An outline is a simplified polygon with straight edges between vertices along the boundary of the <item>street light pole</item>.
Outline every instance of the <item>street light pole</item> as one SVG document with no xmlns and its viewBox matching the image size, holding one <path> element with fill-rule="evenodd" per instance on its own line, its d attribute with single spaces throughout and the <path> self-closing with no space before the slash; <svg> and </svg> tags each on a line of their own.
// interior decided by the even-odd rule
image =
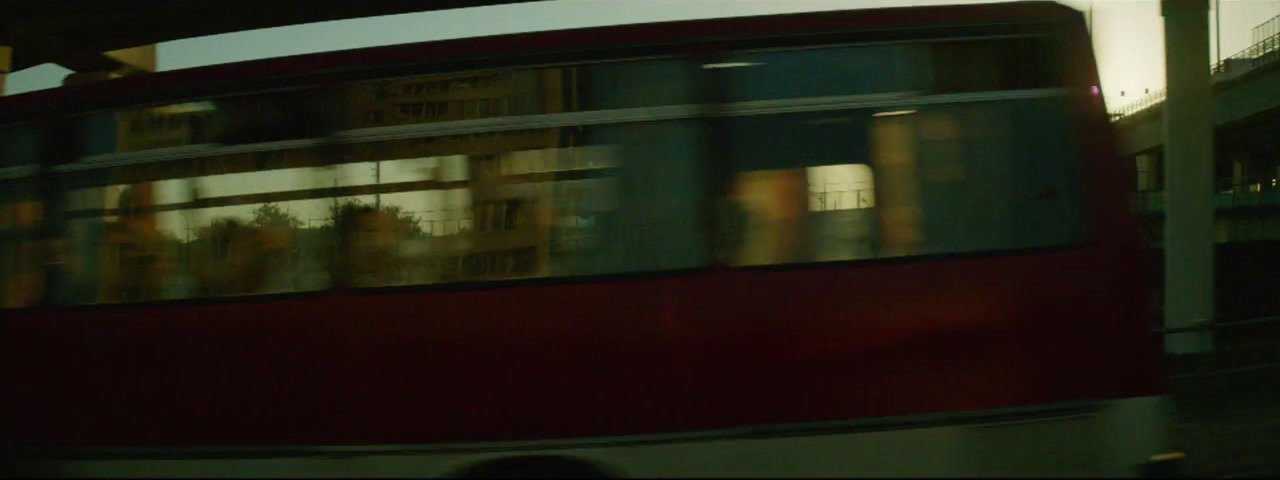
<svg viewBox="0 0 1280 480">
<path fill-rule="evenodd" d="M 1214 5 L 1215 19 L 1215 33 L 1216 61 L 1215 65 L 1221 65 L 1222 61 L 1221 52 L 1221 24 L 1220 20 L 1221 4 L 1221 0 L 1216 0 Z"/>
</svg>

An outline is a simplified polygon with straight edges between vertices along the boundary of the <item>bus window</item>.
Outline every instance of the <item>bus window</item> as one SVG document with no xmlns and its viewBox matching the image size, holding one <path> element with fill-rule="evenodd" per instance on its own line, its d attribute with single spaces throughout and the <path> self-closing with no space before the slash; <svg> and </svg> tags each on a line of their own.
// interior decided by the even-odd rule
<svg viewBox="0 0 1280 480">
<path fill-rule="evenodd" d="M 613 62 L 572 66 L 425 75 L 354 83 L 343 87 L 348 115 L 347 128 L 430 123 L 500 117 L 692 104 L 696 103 L 701 76 L 684 61 L 676 59 Z"/>
<path fill-rule="evenodd" d="M 104 154 L 137 151 L 211 143 L 215 140 L 216 127 L 219 120 L 217 108 L 213 102 L 193 102 L 153 107 L 120 110 L 114 114 L 95 114 L 82 117 L 85 130 L 86 151 L 90 154 Z"/>
<path fill-rule="evenodd" d="M 873 218 L 870 213 L 877 203 L 872 185 L 881 185 L 880 174 L 869 167 L 868 113 L 863 111 L 826 112 L 733 117 L 728 124 L 732 141 L 729 150 L 732 165 L 728 188 L 731 201 L 742 218 L 740 237 L 727 261 L 732 264 L 749 265 L 866 258 L 872 255 Z"/>
<path fill-rule="evenodd" d="M 930 252 L 980 251 L 1062 245 L 1081 241 L 1084 237 L 1082 170 L 1074 144 L 1070 118 L 1071 103 L 1065 96 L 940 105 L 921 111 L 915 123 L 919 144 L 926 250 Z"/>
<path fill-rule="evenodd" d="M 326 137 L 342 128 L 346 93 L 340 89 L 314 87 L 302 89 L 220 98 L 194 108 L 187 105 L 165 107 L 170 110 L 163 116 L 151 116 L 152 132 L 166 132 L 165 138 L 184 134 L 188 142 L 199 143 L 203 140 L 223 144 L 245 144 L 275 141 Z M 205 119 L 211 117 L 216 128 L 211 132 L 206 128 Z M 213 113 L 206 113 L 208 103 L 212 103 Z"/>
<path fill-rule="evenodd" d="M 112 203 L 116 213 L 104 226 L 102 242 L 104 253 L 102 292 L 104 298 L 115 301 L 152 300 L 160 298 L 161 293 L 162 271 L 167 268 L 166 239 L 157 229 L 155 213 L 146 209 L 155 203 L 153 184 L 147 183 L 137 183 L 119 188 Z"/>
<path fill-rule="evenodd" d="M 871 153 L 876 171 L 880 173 L 880 187 L 877 191 L 881 231 L 880 240 L 881 248 L 879 254 L 883 256 L 904 256 L 922 253 L 923 234 L 921 225 L 923 216 L 919 175 L 919 165 L 912 118 L 913 112 L 905 111 L 895 115 L 873 118 L 871 126 Z"/>
<path fill-rule="evenodd" d="M 315 290 L 330 287 L 369 287 L 611 273 L 693 267 L 703 264 L 700 223 L 695 216 L 701 195 L 695 146 L 699 137 L 697 120 L 684 120 L 483 133 L 364 142 L 331 151 L 315 147 L 255 154 L 259 165 L 290 166 L 248 172 L 238 154 L 172 161 L 163 169 L 129 165 L 91 176 L 79 171 L 68 199 L 74 244 L 82 248 L 79 302 L 117 302 Z M 84 187 L 97 178 L 108 185 Z"/>
<path fill-rule="evenodd" d="M 555 67 L 428 75 L 354 82 L 323 88 L 232 96 L 206 101 L 122 110 L 90 122 L 90 155 L 115 154 L 112 168 L 78 168 L 65 171 L 72 241 L 78 251 L 77 302 L 108 302 L 314 290 L 329 287 L 364 287 L 610 273 L 692 267 L 704 263 L 700 223 L 694 218 L 702 193 L 696 154 L 700 136 L 697 120 L 636 121 L 634 108 L 695 104 L 701 71 L 682 59 L 663 59 Z M 233 151 L 202 156 L 177 155 L 162 161 L 130 161 L 130 152 L 205 143 L 250 143 L 324 135 L 334 125 L 375 138 L 334 145 L 238 147 Z M 512 130 L 502 122 L 484 127 L 485 119 L 580 112 L 594 110 L 592 125 Z M 628 122 L 598 123 L 612 112 L 622 110 Z M 447 122 L 468 120 L 463 134 L 453 131 Z M 392 136 L 377 135 L 386 128 L 397 129 Z M 414 124 L 425 129 L 404 134 Z"/>
<path fill-rule="evenodd" d="M 73 252 L 71 303 L 126 302 L 321 289 L 327 285 L 315 254 L 322 250 L 301 224 L 310 219 L 299 215 L 306 205 L 318 210 L 329 203 L 321 199 L 292 200 L 282 192 L 306 190 L 312 180 L 305 168 L 251 173 L 226 174 L 142 182 L 116 183 L 72 190 L 67 193 L 69 239 Z M 206 158 L 193 167 L 208 170 L 217 164 L 218 158 Z M 98 177 L 110 177 L 112 172 L 99 172 Z M 303 252 L 304 245 L 315 250 Z"/>
<path fill-rule="evenodd" d="M 761 52 L 739 53 L 728 56 L 722 63 L 708 64 L 703 68 L 722 68 L 726 78 L 726 101 L 736 102 L 742 101 L 858 95 L 921 91 L 927 87 L 928 76 L 927 51 L 923 46 L 909 45 L 821 48 Z"/>
<path fill-rule="evenodd" d="M 43 218 L 43 208 L 36 199 L 35 184 L 31 168 L 38 164 L 44 147 L 43 128 L 25 126 L 0 129 L 0 289 L 0 308 L 18 308 L 32 305 L 41 299 L 44 289 L 44 249 L 40 248 L 38 229 Z"/>
<path fill-rule="evenodd" d="M 622 263 L 615 267 L 602 266 L 582 273 L 650 271 L 704 266 L 706 249 L 702 222 L 699 214 L 705 190 L 698 149 L 702 135 L 699 122 L 691 120 L 603 125 L 587 129 L 589 142 L 614 146 L 613 153 L 620 167 L 616 179 L 617 196 L 616 233 L 591 242 L 613 242 L 622 248 Z M 608 216 L 597 216 L 596 222 L 610 222 Z M 601 228 L 608 224 L 595 223 Z"/>
<path fill-rule="evenodd" d="M 574 67 L 570 69 L 574 86 L 571 94 L 577 97 L 570 104 L 578 111 L 584 111 L 694 104 L 701 102 L 700 97 L 705 76 L 683 59 L 663 59 L 657 60 L 602 63 Z"/>
<path fill-rule="evenodd" d="M 849 110 L 829 112 L 744 116 L 731 119 L 733 171 L 728 194 L 745 220 L 731 264 L 751 265 L 1016 249 L 1071 244 L 1085 238 L 1079 168 L 1072 148 L 1067 98 L 1046 98 L 948 104 L 911 109 Z"/>
<path fill-rule="evenodd" d="M 721 62 L 707 64 L 702 67 L 723 69 L 726 83 L 726 101 L 732 102 L 867 95 L 987 92 L 991 91 L 1057 88 L 1066 85 L 1060 57 L 1049 39 L 1037 37 L 1010 37 L 989 39 L 944 41 L 930 43 L 841 47 L 825 47 L 737 53 L 728 56 Z"/>
<path fill-rule="evenodd" d="M 569 66 L 421 75 L 354 82 L 332 86 L 235 96 L 186 103 L 123 109 L 111 114 L 84 117 L 86 128 L 90 129 L 90 154 L 138 151 L 209 143 L 245 144 L 294 139 L 324 137 L 338 130 L 344 130 L 558 113 L 696 104 L 702 77 L 688 62 L 679 59 L 639 60 Z"/>
<path fill-rule="evenodd" d="M 827 261 L 869 258 L 873 256 L 874 215 L 876 204 L 874 171 L 868 164 L 850 164 L 807 167 L 809 206 L 807 214 L 811 233 L 813 261 Z"/>
<path fill-rule="evenodd" d="M 36 234 L 36 230 L 42 218 L 42 210 L 39 203 L 26 198 L 14 198 L 10 196 L 0 203 L 0 282 L 3 286 L 0 304 L 3 308 L 19 308 L 33 305 L 41 299 L 44 292 L 44 251 Z"/>
<path fill-rule="evenodd" d="M 930 91 L 934 93 L 953 93 L 1052 88 L 1059 88 L 1065 85 L 1064 63 L 1054 45 L 1048 38 L 1034 37 L 1018 37 L 944 42 L 931 44 L 932 74 Z"/>
<path fill-rule="evenodd" d="M 507 132 L 493 135 L 446 137 L 388 142 L 383 150 L 414 158 L 382 161 L 380 181 L 384 188 L 424 181 L 421 187 L 373 196 L 340 208 L 338 241 L 347 263 L 334 270 L 350 276 L 352 286 L 475 281 L 598 274 L 694 267 L 703 264 L 702 234 L 695 213 L 701 194 L 695 148 L 698 136 L 696 121 L 612 124 L 556 129 Z M 374 274 L 377 265 L 386 265 L 385 273 Z"/>
<path fill-rule="evenodd" d="M 0 129 L 0 168 L 30 165 L 38 164 L 43 147 L 44 137 L 43 130 L 35 127 L 15 127 L 6 129 Z"/>
<path fill-rule="evenodd" d="M 751 265 L 789 263 L 803 260 L 801 240 L 806 232 L 802 225 L 805 214 L 805 178 L 803 169 L 780 169 L 743 172 L 735 176 L 731 189 L 734 201 L 745 210 L 747 220 L 744 226 L 742 244 L 734 260 L 735 264 Z"/>
<path fill-rule="evenodd" d="M 1065 81 L 1051 42 L 1044 38 L 1025 36 L 912 44 L 796 49 L 739 53 L 703 68 L 721 68 L 730 112 L 742 111 L 727 121 L 731 167 L 727 193 L 737 212 L 727 225 L 740 224 L 730 263 L 747 265 L 1011 249 L 1071 243 L 1083 237 L 1080 174 L 1070 121 L 1071 104 L 1057 89 Z M 977 93 L 990 98 L 959 101 L 945 94 Z M 832 203 L 848 201 L 857 208 L 833 208 Z M 856 109 L 843 106 L 852 101 L 866 106 Z M 802 193 L 807 191 L 811 199 L 806 210 Z"/>
</svg>

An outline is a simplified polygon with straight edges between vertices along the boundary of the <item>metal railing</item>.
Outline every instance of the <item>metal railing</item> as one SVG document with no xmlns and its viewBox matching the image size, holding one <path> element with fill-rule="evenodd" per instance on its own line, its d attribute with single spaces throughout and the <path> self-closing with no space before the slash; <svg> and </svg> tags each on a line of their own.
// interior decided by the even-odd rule
<svg viewBox="0 0 1280 480">
<path fill-rule="evenodd" d="M 1265 189 L 1260 191 L 1220 192 L 1214 195 L 1214 207 L 1218 210 L 1225 210 L 1251 208 L 1275 208 L 1280 207 L 1280 189 Z M 1139 192 L 1132 197 L 1133 211 L 1141 213 L 1157 213 L 1165 211 L 1164 191 L 1146 191 Z"/>
<path fill-rule="evenodd" d="M 1280 14 L 1252 28 L 1251 33 L 1251 37 L 1254 43 L 1258 43 L 1264 39 L 1276 35 L 1280 35 Z"/>
<path fill-rule="evenodd" d="M 1152 107 L 1162 104 L 1166 98 L 1166 89 L 1159 89 L 1159 90 L 1120 107 L 1110 114 L 1113 120 L 1138 113 Z"/>
<path fill-rule="evenodd" d="M 1238 65 L 1245 67 L 1246 71 L 1275 61 L 1280 50 L 1280 33 L 1264 39 L 1242 51 L 1212 66 L 1212 73 L 1229 73 L 1232 68 Z"/>
<path fill-rule="evenodd" d="M 1210 66 L 1215 81 L 1234 77 L 1244 73 L 1275 62 L 1280 58 L 1280 34 L 1276 34 L 1261 40 L 1243 50 L 1225 59 Z M 1162 105 L 1166 98 L 1166 89 L 1160 89 L 1125 105 L 1120 106 L 1109 114 L 1112 121 L 1136 114 Z"/>
<path fill-rule="evenodd" d="M 831 210 L 843 210 L 871 208 L 874 204 L 874 189 L 863 189 L 832 191 L 809 191 L 810 208 L 822 211 Z"/>
</svg>

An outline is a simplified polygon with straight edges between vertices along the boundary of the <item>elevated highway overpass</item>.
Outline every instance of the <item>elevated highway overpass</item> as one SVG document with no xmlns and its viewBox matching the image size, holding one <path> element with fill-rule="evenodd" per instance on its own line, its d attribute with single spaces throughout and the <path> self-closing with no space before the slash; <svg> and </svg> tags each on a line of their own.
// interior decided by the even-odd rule
<svg viewBox="0 0 1280 480">
<path fill-rule="evenodd" d="M 1280 36 L 1274 36 L 1214 67 L 1212 116 L 1219 142 L 1225 146 L 1239 143 L 1233 134 L 1258 132 L 1258 127 L 1275 127 L 1265 121 L 1280 105 Z M 1120 131 L 1123 153 L 1133 155 L 1159 150 L 1164 144 L 1163 118 L 1164 92 L 1159 91 L 1120 108 L 1112 117 Z"/>
<path fill-rule="evenodd" d="M 1261 235 L 1267 238 L 1280 238 L 1280 222 L 1268 221 L 1265 229 L 1249 228 L 1247 236 L 1239 230 L 1245 218 L 1280 207 L 1280 156 L 1275 152 L 1280 152 L 1280 34 L 1266 39 L 1213 67 L 1213 90 L 1212 107 L 1215 208 L 1219 213 L 1219 241 Z M 1120 137 L 1122 153 L 1137 165 L 1139 193 L 1136 206 L 1143 212 L 1158 215 L 1164 211 L 1162 172 L 1165 157 L 1164 92 L 1159 91 L 1120 108 L 1112 117 Z"/>
</svg>

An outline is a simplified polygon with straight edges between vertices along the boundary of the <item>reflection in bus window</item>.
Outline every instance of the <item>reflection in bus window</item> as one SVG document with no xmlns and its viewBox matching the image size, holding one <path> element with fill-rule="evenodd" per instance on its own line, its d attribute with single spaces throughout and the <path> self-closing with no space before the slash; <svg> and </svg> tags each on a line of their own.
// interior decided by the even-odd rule
<svg viewBox="0 0 1280 480">
<path fill-rule="evenodd" d="M 742 220 L 730 261 L 737 266 L 1014 249 L 1069 244 L 1085 238 L 1078 170 L 1070 144 L 1070 129 L 1063 98 L 1050 98 L 938 105 L 929 108 L 879 111 L 867 110 L 734 117 L 730 122 L 733 168 L 728 194 Z"/>
<path fill-rule="evenodd" d="M 297 269 L 297 256 L 293 250 L 293 235 L 301 226 L 301 221 L 272 204 L 263 204 L 253 210 L 251 222 L 243 222 L 236 218 L 219 218 L 201 230 L 199 235 L 189 246 L 189 264 L 200 295 L 218 296 L 295 290 L 288 272 Z"/>
<path fill-rule="evenodd" d="M 805 181 L 803 170 L 764 170 L 745 172 L 736 176 L 732 190 L 737 204 L 745 210 L 746 216 L 743 244 L 734 263 L 741 265 L 753 265 L 787 263 L 804 260 L 801 251 L 801 239 L 805 232 L 801 223 L 805 214 Z"/>
<path fill-rule="evenodd" d="M 682 59 L 607 62 L 589 65 L 513 69 L 412 76 L 352 82 L 339 85 L 246 95 L 206 101 L 126 109 L 81 117 L 82 128 L 89 134 L 85 151 L 95 154 L 138 151 L 209 143 L 238 144 L 320 137 L 341 130 L 583 111 L 691 104 L 696 103 L 701 81 L 698 70 Z"/>
<path fill-rule="evenodd" d="M 873 257 L 873 249 L 875 193 L 872 169 L 866 164 L 822 165 L 807 168 L 809 200 L 809 229 L 812 235 L 813 261 L 851 260 Z"/>
<path fill-rule="evenodd" d="M 944 105 L 920 113 L 915 124 L 918 146 L 922 209 L 927 214 L 922 223 L 927 251 L 932 253 L 1008 249 L 1057 245 L 1078 241 L 1084 237 L 1081 173 L 1071 141 L 1072 132 L 1066 97 L 1045 98 Z"/>
<path fill-rule="evenodd" d="M 0 297 L 0 308 L 19 308 L 33 305 L 41 299 L 44 292 L 44 284 L 43 253 L 35 233 L 42 216 L 40 204 L 31 200 L 11 199 L 0 204 L 0 282 L 3 286 L 3 291 Z"/>
<path fill-rule="evenodd" d="M 14 127 L 10 128 L 0 129 L 0 168 L 28 165 L 33 165 L 37 163 L 42 150 L 44 139 L 43 130 L 33 127 Z"/>
<path fill-rule="evenodd" d="M 403 264 L 410 243 L 422 241 L 424 232 L 417 217 L 395 205 L 367 205 L 355 200 L 347 200 L 333 206 L 330 214 L 333 222 L 335 248 L 330 270 L 334 276 L 334 283 L 343 286 L 372 286 L 395 285 L 408 283 L 414 270 Z"/>
<path fill-rule="evenodd" d="M 695 103 L 700 77 L 685 61 L 677 59 L 613 62 L 567 67 L 533 68 L 405 77 L 353 83 L 346 88 L 351 120 L 350 128 L 369 127 L 385 124 L 412 124 L 511 116 L 686 104 Z"/>
<path fill-rule="evenodd" d="M 866 258 L 871 255 L 873 218 L 868 210 L 877 205 L 872 187 L 872 170 L 865 165 L 869 162 L 868 115 L 861 111 L 825 112 L 734 117 L 729 124 L 733 164 L 730 191 L 732 202 L 743 217 L 735 245 L 736 253 L 727 256 L 731 264 L 750 265 Z"/>
<path fill-rule="evenodd" d="M 247 172 L 235 155 L 174 161 L 168 169 L 151 172 L 131 167 L 79 177 L 79 185 L 95 181 L 107 184 L 71 190 L 67 196 L 72 242 L 82 254 L 77 256 L 74 303 L 119 302 L 316 290 L 332 287 L 369 287 L 578 275 L 695 267 L 704 262 L 698 210 L 701 184 L 697 159 L 698 122 L 694 120 L 593 126 L 404 139 L 355 144 L 339 151 L 337 164 L 317 158 L 328 154 L 316 147 L 271 154 L 285 165 L 312 165 Z M 111 180 L 166 177 L 170 178 L 123 184 Z"/>
<path fill-rule="evenodd" d="M 339 205 L 336 211 L 337 257 L 333 271 L 354 286 L 478 281 L 692 267 L 702 263 L 698 224 L 691 214 L 698 200 L 697 164 L 692 157 L 697 138 L 694 122 L 668 122 L 649 124 L 608 125 L 546 131 L 547 143 L 478 141 L 457 143 L 449 156 L 420 160 L 416 170 L 439 180 L 438 188 L 381 195 L 374 201 Z M 540 138 L 529 131 L 509 138 Z M 506 144 L 517 148 L 503 151 Z"/>
<path fill-rule="evenodd" d="M 1060 53 L 1054 51 L 1055 47 L 1048 39 L 1037 37 L 1019 37 L 937 42 L 931 45 L 932 69 L 930 91 L 936 93 L 950 93 L 1055 88 L 1065 85 L 1065 76 Z"/>
<path fill-rule="evenodd" d="M 73 303 L 123 302 L 320 289 L 325 286 L 324 270 L 308 260 L 324 250 L 303 227 L 302 207 L 323 208 L 324 200 L 269 202 L 257 202 L 252 194 L 201 198 L 198 185 L 225 186 L 209 179 L 215 177 L 87 188 L 68 192 L 68 237 L 73 250 L 68 300 Z M 201 203 L 223 203 L 218 207 L 205 207 Z"/>
<path fill-rule="evenodd" d="M 871 152 L 875 168 L 880 176 L 878 211 L 880 219 L 880 256 L 902 256 L 922 253 L 921 246 L 923 239 L 921 219 L 925 214 L 921 207 L 918 165 L 913 125 L 915 111 L 904 114 L 874 118 L 871 128 Z"/>
<path fill-rule="evenodd" d="M 705 65 L 704 69 L 723 65 L 728 89 L 726 95 L 728 101 L 773 100 L 777 99 L 925 91 L 928 80 L 928 52 L 925 47 L 914 45 L 869 46 L 801 49 L 763 52 L 739 53 L 727 57 L 725 63 Z"/>
<path fill-rule="evenodd" d="M 197 102 L 117 111 L 113 122 L 98 115 L 88 115 L 84 117 L 87 133 L 93 136 L 101 136 L 104 128 L 114 126 L 118 132 L 115 139 L 109 139 L 116 148 L 105 151 L 101 148 L 88 148 L 90 152 L 99 153 L 124 152 L 209 143 L 213 141 L 210 128 L 214 126 L 217 111 L 211 102 Z M 104 144 L 101 139 L 87 138 L 86 142 Z"/>
<path fill-rule="evenodd" d="M 142 183 L 122 187 L 109 208 L 114 208 L 116 215 L 107 219 L 101 240 L 102 260 L 101 273 L 103 282 L 100 296 L 106 301 L 133 301 L 157 299 L 161 297 L 163 276 L 169 266 L 168 244 L 171 238 L 162 234 L 157 228 L 155 213 L 146 209 L 154 204 L 153 185 Z"/>
<path fill-rule="evenodd" d="M 913 44 L 810 48 L 738 53 L 730 55 L 722 63 L 706 64 L 702 68 L 724 68 L 727 101 L 769 100 L 875 94 L 981 92 L 1062 87 L 1065 81 L 1061 66 L 1050 42 L 1041 38 L 1017 37 Z"/>
<path fill-rule="evenodd" d="M 612 62 L 581 66 L 571 69 L 571 80 L 576 89 L 571 96 L 571 104 L 579 111 L 695 104 L 701 101 L 699 97 L 705 77 L 684 59 L 663 59 L 659 60 Z"/>
</svg>

